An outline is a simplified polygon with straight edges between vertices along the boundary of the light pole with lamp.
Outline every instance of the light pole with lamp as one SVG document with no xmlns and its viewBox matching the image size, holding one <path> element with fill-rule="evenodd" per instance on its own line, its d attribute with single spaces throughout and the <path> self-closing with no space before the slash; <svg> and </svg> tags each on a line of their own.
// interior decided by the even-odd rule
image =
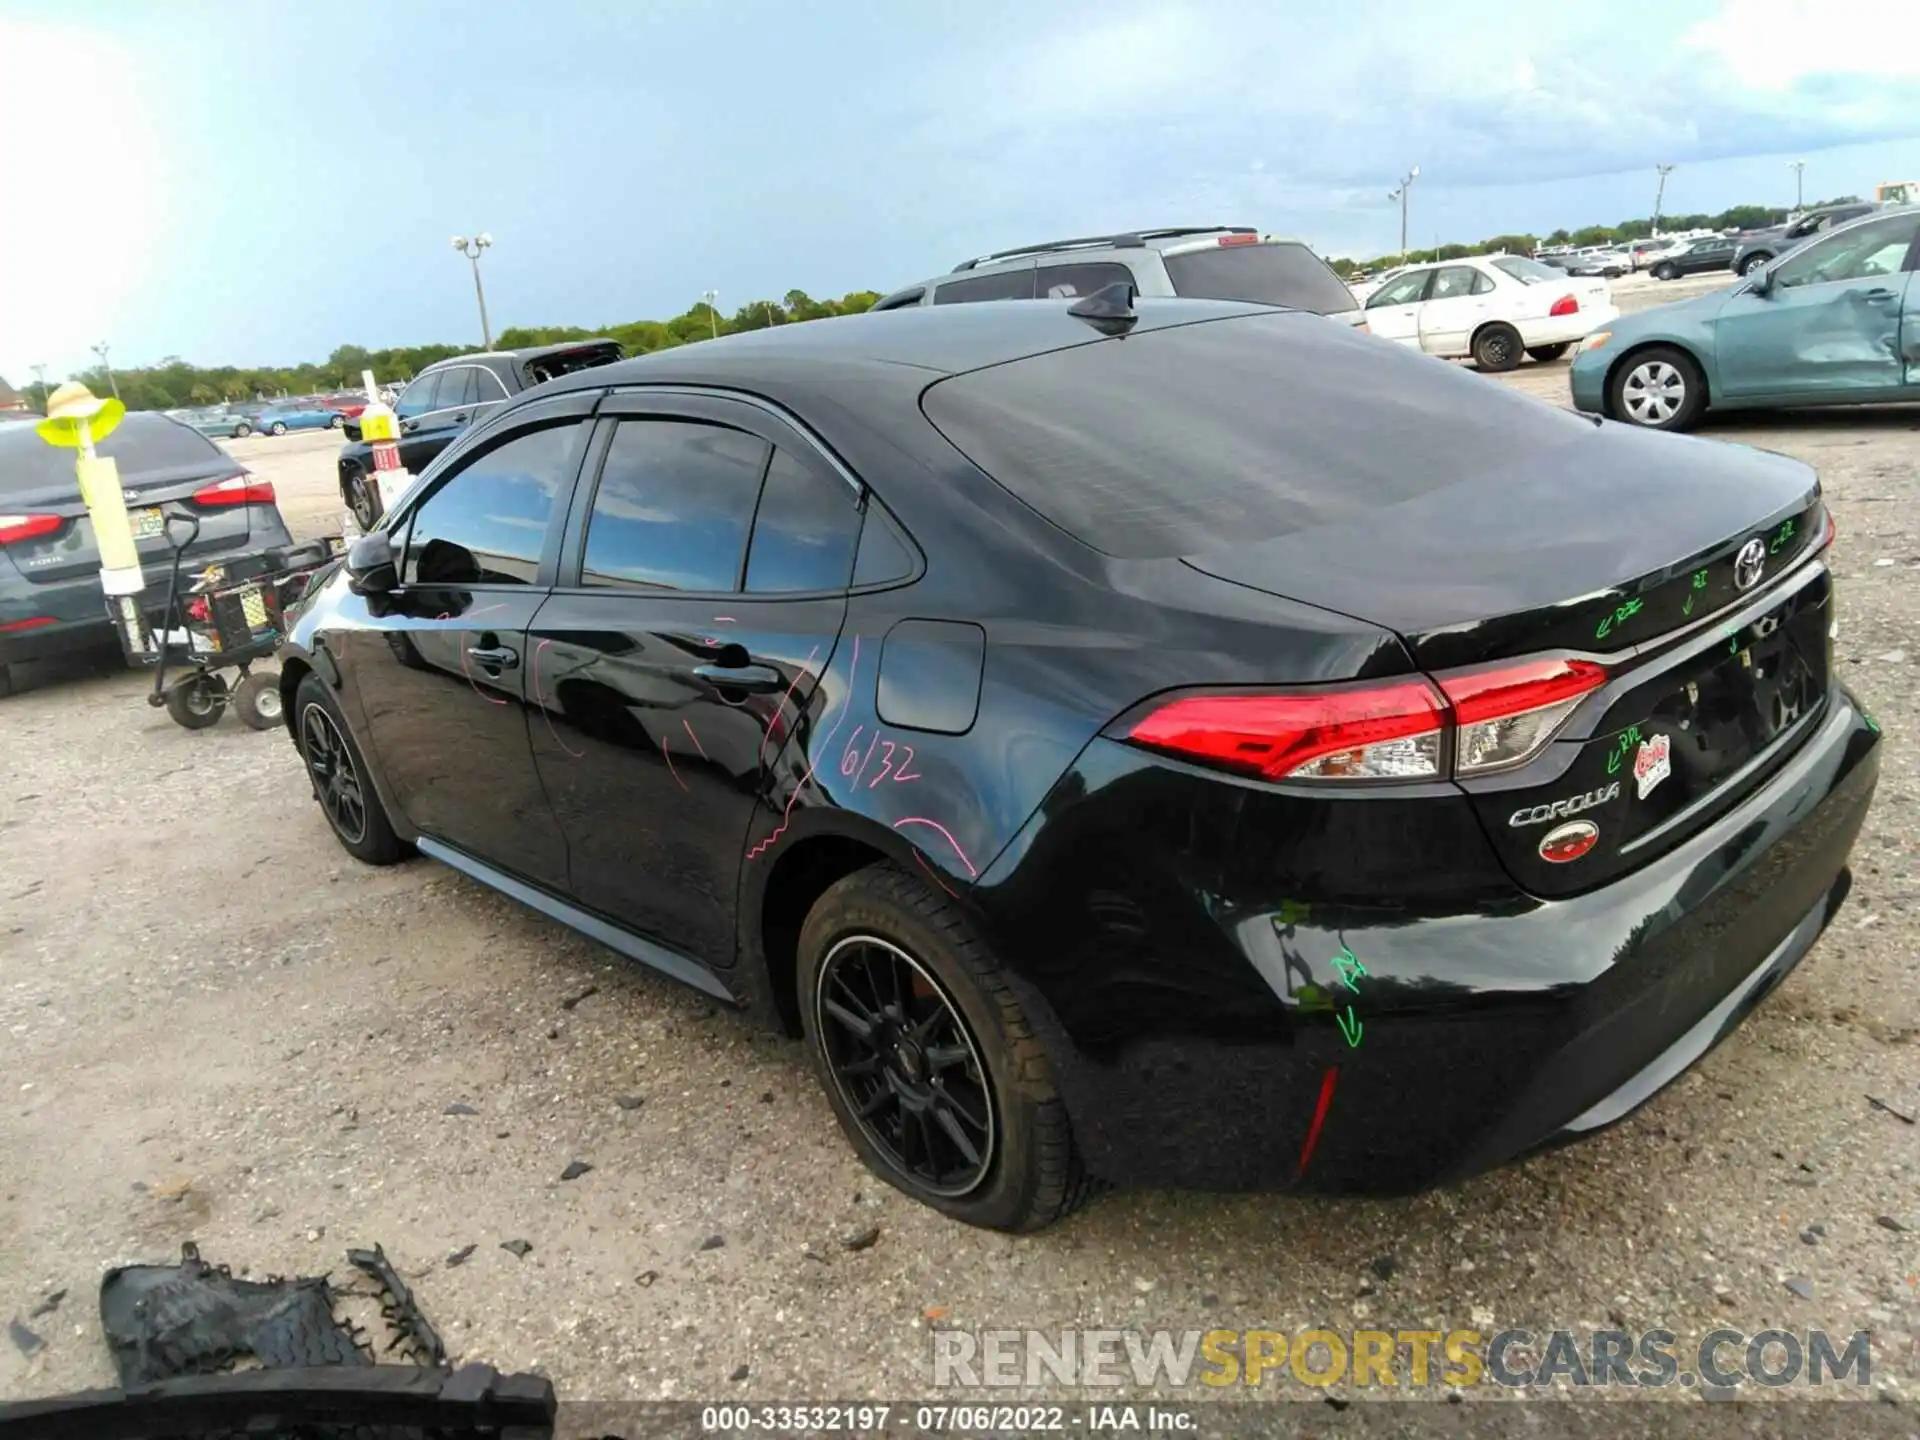
<svg viewBox="0 0 1920 1440">
<path fill-rule="evenodd" d="M 480 232 L 473 237 L 455 236 L 451 242 L 452 248 L 466 256 L 471 261 L 483 335 L 483 349 L 492 350 L 492 341 L 479 265 L 480 255 L 493 243 L 488 232 Z"/>
<path fill-rule="evenodd" d="M 1400 208 L 1400 257 L 1403 263 L 1407 258 L 1408 235 L 1408 192 L 1412 183 L 1419 179 L 1420 169 L 1416 164 L 1388 196 L 1390 201 L 1398 201 Z"/>
<path fill-rule="evenodd" d="M 1787 163 L 1789 168 L 1795 169 L 1796 175 L 1796 203 L 1795 208 L 1798 212 L 1803 207 L 1803 174 L 1806 163 L 1804 159 L 1798 159 Z"/>
<path fill-rule="evenodd" d="M 35 374 L 39 396 L 38 401 L 40 408 L 44 413 L 49 397 L 49 392 L 45 377 L 47 366 L 43 361 L 29 366 Z"/>
<path fill-rule="evenodd" d="M 1666 178 L 1677 167 L 1670 163 L 1658 163 L 1656 167 L 1658 178 L 1655 204 L 1651 226 L 1652 236 L 1657 239 L 1660 234 L 1660 223 Z"/>
<path fill-rule="evenodd" d="M 101 342 L 90 347 L 99 358 L 109 384 L 111 393 L 115 399 L 119 399 L 117 383 L 109 364 L 109 346 L 107 342 Z"/>
<path fill-rule="evenodd" d="M 718 339 L 717 320 L 717 303 L 719 291 L 711 289 L 703 292 L 703 299 L 709 306 L 712 337 Z"/>
</svg>

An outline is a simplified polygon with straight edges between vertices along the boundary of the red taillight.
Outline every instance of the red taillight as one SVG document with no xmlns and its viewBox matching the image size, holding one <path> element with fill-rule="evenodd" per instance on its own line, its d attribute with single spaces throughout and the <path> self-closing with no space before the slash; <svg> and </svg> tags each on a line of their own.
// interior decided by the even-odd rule
<svg viewBox="0 0 1920 1440">
<path fill-rule="evenodd" d="M 0 514 L 0 544 L 8 544 L 36 538 L 56 532 L 61 528 L 63 522 L 61 516 L 50 514 Z"/>
<path fill-rule="evenodd" d="M 1821 511 L 1822 527 L 1820 533 L 1810 548 L 1812 552 L 1817 553 L 1832 544 L 1837 539 L 1837 524 L 1830 510 L 1823 506 Z"/>
<path fill-rule="evenodd" d="M 1217 244 L 1223 246 L 1259 243 L 1259 236 L 1255 234 L 1233 234 L 1218 238 Z"/>
<path fill-rule="evenodd" d="M 1175 699 L 1151 711 L 1131 727 L 1127 737 L 1136 743 L 1273 780 L 1284 778 L 1430 778 L 1439 776 L 1445 712 L 1443 699 L 1425 680 L 1405 680 L 1379 686 L 1331 688 L 1287 694 L 1190 696 Z"/>
<path fill-rule="evenodd" d="M 1452 774 L 1471 776 L 1512 768 L 1537 756 L 1582 698 L 1606 683 L 1606 669 L 1589 661 L 1550 658 L 1440 677 L 1438 690 L 1424 678 L 1364 686 L 1339 686 L 1288 693 L 1180 696 L 1153 709 L 1127 729 L 1126 738 L 1137 744 L 1270 780 L 1416 780 L 1442 777 L 1451 738 Z"/>
<path fill-rule="evenodd" d="M 202 506 L 217 506 L 243 504 L 275 504 L 276 496 L 272 483 L 242 474 L 233 476 L 200 488 L 193 493 L 192 500 Z"/>
<path fill-rule="evenodd" d="M 1607 676 L 1603 666 L 1584 660 L 1550 658 L 1443 678 L 1440 683 L 1451 704 L 1456 727 L 1455 772 L 1461 775 L 1483 774 L 1516 766 L 1535 757 L 1583 697 L 1605 684 Z"/>
<path fill-rule="evenodd" d="M 1553 304 L 1549 313 L 1551 317 L 1562 317 L 1578 313 L 1580 306 L 1576 296 L 1570 294 L 1562 297 Z"/>
<path fill-rule="evenodd" d="M 38 628 L 57 623 L 55 617 L 33 617 L 23 620 L 0 623 L 0 633 L 14 633 Z"/>
</svg>

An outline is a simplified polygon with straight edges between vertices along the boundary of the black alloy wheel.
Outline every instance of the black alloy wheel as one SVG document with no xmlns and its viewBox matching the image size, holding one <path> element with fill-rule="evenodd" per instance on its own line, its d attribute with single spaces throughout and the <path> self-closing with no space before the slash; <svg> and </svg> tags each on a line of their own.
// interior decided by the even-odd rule
<svg viewBox="0 0 1920 1440">
<path fill-rule="evenodd" d="M 998 1129 L 995 1103 L 976 1042 L 958 1008 L 930 972 L 897 945 L 873 935 L 857 934 L 838 940 L 821 963 L 816 980 L 813 1016 L 832 1082 L 874 1148 L 918 1189 L 940 1197 L 964 1197 L 984 1183 L 994 1161 Z"/>
<path fill-rule="evenodd" d="M 360 773 L 334 722 L 321 705 L 309 703 L 302 714 L 300 736 L 302 752 L 319 801 L 338 838 L 350 848 L 367 840 L 369 820 Z"/>
</svg>

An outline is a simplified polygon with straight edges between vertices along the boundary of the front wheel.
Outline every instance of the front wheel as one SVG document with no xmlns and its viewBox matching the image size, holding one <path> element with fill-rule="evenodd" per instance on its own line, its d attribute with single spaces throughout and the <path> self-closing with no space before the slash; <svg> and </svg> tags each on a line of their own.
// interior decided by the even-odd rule
<svg viewBox="0 0 1920 1440">
<path fill-rule="evenodd" d="M 345 422 L 345 415 L 336 413 L 330 417 L 328 424 L 330 429 L 343 429 Z"/>
<path fill-rule="evenodd" d="M 960 910 L 923 882 L 887 864 L 845 876 L 816 901 L 799 935 L 797 993 L 813 1062 L 845 1135 L 873 1173 L 916 1200 L 972 1225 L 1007 1231 L 1036 1231 L 1076 1208 L 1090 1194 L 1048 1058 L 1002 968 Z"/>
<path fill-rule="evenodd" d="M 1771 257 L 1765 254 L 1755 254 L 1748 257 L 1737 267 L 1739 275 L 1743 277 L 1749 275 L 1766 264 Z"/>
<path fill-rule="evenodd" d="M 287 433 L 287 427 L 284 422 L 275 421 L 270 428 L 270 433 L 274 436 L 282 436 Z"/>
<path fill-rule="evenodd" d="M 1690 428 L 1707 405 L 1705 379 L 1692 357 L 1673 347 L 1654 347 L 1631 356 L 1618 367 L 1609 385 L 1610 411 L 1614 417 L 1645 428 L 1674 431 Z"/>
<path fill-rule="evenodd" d="M 271 730 L 283 723 L 283 704 L 279 688 L 279 676 L 274 673 L 252 673 L 243 678 L 230 694 L 229 703 L 244 724 L 254 731 Z"/>
<path fill-rule="evenodd" d="M 369 477 L 356 469 L 349 473 L 345 486 L 345 500 L 362 532 L 370 532 L 378 522 L 381 512 L 378 506 L 375 488 Z"/>
<path fill-rule="evenodd" d="M 1679 272 L 1671 264 L 1663 264 L 1656 267 L 1652 273 L 1655 279 L 1663 281 L 1671 281 L 1677 278 Z"/>
<path fill-rule="evenodd" d="M 217 723 L 228 700 L 227 686 L 222 678 L 210 672 L 198 672 L 184 677 L 166 688 L 165 703 L 169 716 L 182 727 L 192 730 L 207 728 Z"/>
<path fill-rule="evenodd" d="M 1547 363 L 1560 359 L 1570 347 L 1570 342 L 1560 342 L 1552 344 L 1527 348 L 1526 354 L 1537 362 Z"/>
<path fill-rule="evenodd" d="M 232 433 L 232 438 L 246 438 L 253 433 L 251 425 L 246 422 L 240 422 L 235 427 Z"/>
<path fill-rule="evenodd" d="M 408 846 L 395 834 L 377 792 L 373 788 L 363 760 L 328 689 L 316 675 L 304 675 L 295 693 L 296 736 L 315 796 L 342 847 L 359 860 L 376 865 L 389 865 L 406 856 Z"/>
<path fill-rule="evenodd" d="M 1495 323 L 1487 326 L 1475 335 L 1472 344 L 1472 355 L 1475 365 L 1482 371 L 1498 373 L 1512 370 L 1519 364 L 1523 349 L 1521 337 L 1513 327 L 1504 323 Z"/>
</svg>

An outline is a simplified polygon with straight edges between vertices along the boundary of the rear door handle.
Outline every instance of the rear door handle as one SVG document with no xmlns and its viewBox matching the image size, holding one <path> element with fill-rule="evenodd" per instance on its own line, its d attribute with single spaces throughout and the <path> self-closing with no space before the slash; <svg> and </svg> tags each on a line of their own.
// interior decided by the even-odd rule
<svg viewBox="0 0 1920 1440">
<path fill-rule="evenodd" d="M 499 646 L 495 647 L 475 647 L 468 651 L 469 658 L 484 669 L 512 669 L 518 666 L 520 658 L 518 652 L 509 647 Z"/>
<path fill-rule="evenodd" d="M 1877 288 L 1863 293 L 1862 298 L 1869 303 L 1882 304 L 1898 298 L 1895 292 L 1889 289 Z"/>
<path fill-rule="evenodd" d="M 785 681 L 778 671 L 770 667 L 758 665 L 727 667 L 715 665 L 701 665 L 694 668 L 693 673 L 696 677 L 718 687 L 754 693 L 767 693 L 784 687 Z"/>
</svg>

